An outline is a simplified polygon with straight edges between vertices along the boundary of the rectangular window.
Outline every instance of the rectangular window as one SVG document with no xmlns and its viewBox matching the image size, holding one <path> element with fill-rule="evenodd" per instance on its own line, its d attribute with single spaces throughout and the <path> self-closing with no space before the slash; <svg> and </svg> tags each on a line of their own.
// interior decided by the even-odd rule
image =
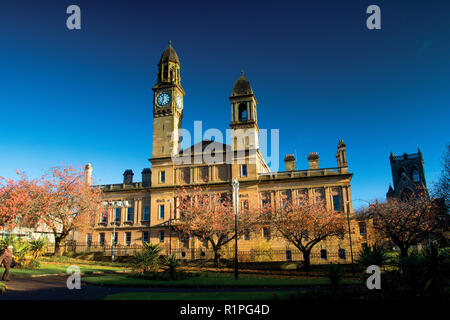
<svg viewBox="0 0 450 320">
<path fill-rule="evenodd" d="M 286 250 L 286 260 L 288 261 L 292 261 L 292 254 L 291 250 Z"/>
<path fill-rule="evenodd" d="M 134 208 L 133 207 L 129 207 L 128 209 L 127 207 L 127 221 L 133 221 L 134 217 L 134 210 L 133 210 Z"/>
<path fill-rule="evenodd" d="M 165 171 L 160 171 L 160 183 L 165 183 Z"/>
<path fill-rule="evenodd" d="M 271 233 L 269 228 L 263 228 L 263 235 L 266 240 L 270 240 L 271 238 Z"/>
<path fill-rule="evenodd" d="M 345 249 L 342 249 L 342 248 L 338 250 L 338 255 L 340 259 L 346 259 L 346 254 Z"/>
<path fill-rule="evenodd" d="M 143 220 L 144 221 L 149 221 L 150 219 L 150 207 L 144 207 Z"/>
<path fill-rule="evenodd" d="M 118 243 L 118 233 L 116 233 L 118 232 L 114 233 L 114 241 L 113 239 L 115 245 L 116 244 Z"/>
<path fill-rule="evenodd" d="M 164 242 L 164 231 L 161 231 L 159 234 L 159 240 L 160 242 Z"/>
<path fill-rule="evenodd" d="M 248 210 L 249 208 L 248 204 L 248 200 L 242 200 L 241 203 L 241 208 L 244 209 Z"/>
<path fill-rule="evenodd" d="M 247 177 L 247 166 L 248 165 L 244 164 L 241 166 L 242 176 L 243 177 Z"/>
<path fill-rule="evenodd" d="M 366 235 L 366 226 L 365 222 L 359 222 L 359 225 L 360 235 Z"/>
<path fill-rule="evenodd" d="M 92 234 L 87 234 L 87 243 L 89 247 L 92 243 Z"/>
<path fill-rule="evenodd" d="M 143 233 L 142 231 L 142 242 L 144 243 L 148 243 L 149 241 L 149 235 L 148 231 L 144 231 Z"/>
<path fill-rule="evenodd" d="M 164 219 L 164 212 L 165 206 L 163 205 L 159 205 L 159 219 Z"/>
<path fill-rule="evenodd" d="M 120 222 L 121 220 L 121 208 L 116 208 L 115 211 L 115 220 L 116 222 Z"/>
<path fill-rule="evenodd" d="M 131 232 L 126 232 L 125 235 L 125 241 L 127 245 L 130 245 L 131 243 Z"/>
<path fill-rule="evenodd" d="M 327 251 L 325 249 L 321 249 L 320 252 L 321 259 L 322 259 L 326 260 L 327 258 Z"/>
<path fill-rule="evenodd" d="M 341 203 L 341 199 L 340 195 L 333 195 L 333 207 L 336 212 L 341 212 L 342 210 Z"/>
<path fill-rule="evenodd" d="M 244 236 L 244 240 L 250 240 L 250 232 L 249 231 L 245 231 Z"/>
<path fill-rule="evenodd" d="M 107 223 L 108 219 L 108 212 L 106 211 L 107 212 L 103 212 L 101 218 L 101 222 L 103 223 Z"/>
<path fill-rule="evenodd" d="M 104 233 L 100 233 L 99 236 L 99 241 L 102 246 L 105 244 L 105 235 Z"/>
</svg>

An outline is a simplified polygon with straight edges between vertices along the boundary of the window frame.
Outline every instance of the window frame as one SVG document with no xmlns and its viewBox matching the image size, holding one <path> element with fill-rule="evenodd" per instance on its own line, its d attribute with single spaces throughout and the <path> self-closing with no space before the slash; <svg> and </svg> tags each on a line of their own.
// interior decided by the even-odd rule
<svg viewBox="0 0 450 320">
<path fill-rule="evenodd" d="M 165 205 L 163 204 L 159 204 L 158 207 L 158 217 L 160 220 L 164 220 L 165 218 Z M 161 214 L 162 212 L 162 216 Z"/>
<path fill-rule="evenodd" d="M 150 221 L 150 208 L 149 206 L 145 206 L 143 212 L 142 221 Z M 148 211 L 146 214 L 146 208 L 147 210 L 148 208 L 147 212 Z"/>
</svg>

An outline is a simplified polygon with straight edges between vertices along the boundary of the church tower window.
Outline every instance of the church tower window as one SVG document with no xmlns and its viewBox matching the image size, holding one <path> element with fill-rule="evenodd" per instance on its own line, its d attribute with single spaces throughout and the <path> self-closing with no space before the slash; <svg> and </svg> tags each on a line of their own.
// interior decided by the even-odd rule
<svg viewBox="0 0 450 320">
<path fill-rule="evenodd" d="M 246 104 L 242 103 L 239 106 L 239 120 L 240 122 L 244 122 L 248 120 L 248 117 L 247 108 Z"/>
<path fill-rule="evenodd" d="M 412 174 L 413 180 L 415 183 L 419 183 L 420 182 L 420 178 L 419 173 L 417 169 L 414 169 Z"/>
</svg>

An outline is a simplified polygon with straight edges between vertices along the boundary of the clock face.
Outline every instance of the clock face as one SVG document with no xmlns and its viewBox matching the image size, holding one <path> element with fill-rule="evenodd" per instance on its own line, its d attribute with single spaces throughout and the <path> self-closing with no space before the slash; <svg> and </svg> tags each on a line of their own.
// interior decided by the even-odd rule
<svg viewBox="0 0 450 320">
<path fill-rule="evenodd" d="M 181 111 L 182 107 L 182 99 L 181 95 L 178 95 L 177 98 L 177 105 L 178 109 L 180 109 Z"/>
<path fill-rule="evenodd" d="M 171 97 L 170 99 L 170 94 L 167 92 L 163 92 L 157 96 L 157 104 L 160 106 L 166 106 L 169 104 Z"/>
</svg>

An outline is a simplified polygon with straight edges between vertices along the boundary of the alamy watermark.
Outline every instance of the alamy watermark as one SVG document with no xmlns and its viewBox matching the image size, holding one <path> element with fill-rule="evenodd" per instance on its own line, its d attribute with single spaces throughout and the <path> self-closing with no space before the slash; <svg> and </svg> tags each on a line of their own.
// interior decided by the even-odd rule
<svg viewBox="0 0 450 320">
<path fill-rule="evenodd" d="M 75 265 L 72 265 L 67 268 L 66 272 L 69 276 L 67 279 L 66 284 L 68 289 L 71 290 L 76 289 L 80 290 L 81 288 L 81 272 L 79 267 Z"/>
</svg>

